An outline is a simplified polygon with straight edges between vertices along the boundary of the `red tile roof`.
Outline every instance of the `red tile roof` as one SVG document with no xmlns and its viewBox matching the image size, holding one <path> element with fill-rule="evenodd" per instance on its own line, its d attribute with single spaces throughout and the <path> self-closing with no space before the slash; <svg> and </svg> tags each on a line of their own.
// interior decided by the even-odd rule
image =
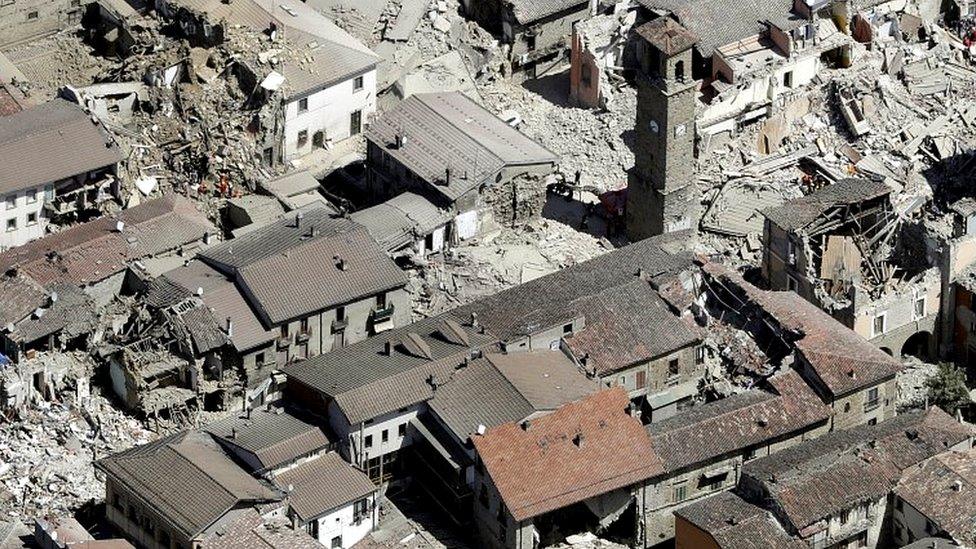
<svg viewBox="0 0 976 549">
<path fill-rule="evenodd" d="M 579 401 L 564 406 L 548 415 L 521 424 L 509 423 L 489 429 L 486 434 L 472 439 L 489 475 L 515 521 L 522 521 L 618 489 L 626 487 L 659 474 L 663 471 L 661 461 L 655 453 L 650 440 L 640 422 L 627 413 L 629 402 L 626 392 L 618 387 L 599 392 Z"/>
</svg>

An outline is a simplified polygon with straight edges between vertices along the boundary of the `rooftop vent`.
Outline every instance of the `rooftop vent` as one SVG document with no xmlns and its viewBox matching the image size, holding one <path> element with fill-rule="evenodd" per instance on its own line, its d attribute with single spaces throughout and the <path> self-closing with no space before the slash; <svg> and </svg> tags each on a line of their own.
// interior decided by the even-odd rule
<svg viewBox="0 0 976 549">
<path fill-rule="evenodd" d="M 334 258 L 336 268 L 341 271 L 346 271 L 348 267 L 347 262 L 340 256 L 336 255 Z"/>
<path fill-rule="evenodd" d="M 576 446 L 581 448 L 583 444 L 584 440 L 584 436 L 582 432 L 577 432 L 573 438 L 573 444 Z"/>
<path fill-rule="evenodd" d="M 527 431 L 529 429 L 530 425 L 530 421 L 529 420 L 525 420 L 520 423 L 520 426 L 523 431 Z"/>
<path fill-rule="evenodd" d="M 479 424 L 477 428 L 477 434 L 480 435 L 484 435 L 486 432 L 486 426 L 483 424 Z"/>
<path fill-rule="evenodd" d="M 296 214 L 295 221 L 295 226 L 296 228 L 300 228 L 304 217 L 304 213 L 300 211 Z"/>
<path fill-rule="evenodd" d="M 952 490 L 956 492 L 960 492 L 962 489 L 962 481 L 960 480 L 954 480 L 952 484 Z"/>
<path fill-rule="evenodd" d="M 124 232 L 125 225 L 124 221 L 118 220 L 117 222 L 116 220 L 115 230 L 120 233 Z"/>
</svg>

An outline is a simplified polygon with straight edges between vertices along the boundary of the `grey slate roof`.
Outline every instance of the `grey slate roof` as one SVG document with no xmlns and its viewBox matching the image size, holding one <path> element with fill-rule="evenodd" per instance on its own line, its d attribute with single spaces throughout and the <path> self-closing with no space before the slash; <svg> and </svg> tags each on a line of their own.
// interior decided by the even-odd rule
<svg viewBox="0 0 976 549">
<path fill-rule="evenodd" d="M 431 381 L 438 385 L 448 382 L 451 376 L 473 349 L 490 347 L 496 338 L 482 333 L 468 325 L 463 326 L 469 338 L 469 345 L 454 344 L 441 334 L 442 322 L 447 314 L 413 323 L 320 356 L 286 366 L 285 372 L 291 380 L 301 383 L 335 400 L 349 422 L 353 424 L 430 399 L 434 391 Z M 431 359 L 416 356 L 408 352 L 402 343 L 411 333 L 421 337 L 430 349 Z M 386 342 L 391 342 L 392 352 L 387 355 Z"/>
<path fill-rule="evenodd" d="M 231 460 L 207 433 L 188 431 L 118 453 L 96 462 L 98 468 L 152 505 L 155 511 L 187 538 L 192 539 L 235 507 L 281 500 L 281 495 L 253 478 Z"/>
<path fill-rule="evenodd" d="M 652 238 L 632 244 L 587 261 L 501 292 L 454 310 L 453 315 L 464 322 L 470 321 L 471 313 L 477 313 L 479 323 L 502 341 L 512 341 L 551 326 L 558 326 L 575 318 L 593 312 L 593 297 L 612 294 L 612 290 L 636 281 L 639 273 L 651 282 L 658 282 L 672 278 L 683 270 L 692 267 L 693 257 L 689 252 L 670 253 L 660 245 L 665 240 Z M 672 334 L 658 334 L 670 338 Z"/>
<path fill-rule="evenodd" d="M 47 301 L 47 292 L 30 278 L 18 275 L 3 275 L 0 281 L 0 327 L 5 327 L 10 323 L 14 323 L 23 319 Z"/>
<path fill-rule="evenodd" d="M 0 119 L 0 194 L 35 188 L 83 173 L 111 166 L 122 160 L 122 154 L 108 133 L 77 105 L 61 99 L 56 99 L 49 102 Z"/>
<path fill-rule="evenodd" d="M 647 9 L 669 11 L 685 27 L 701 39 L 696 47 L 705 56 L 711 56 L 716 48 L 759 34 L 761 28 L 760 23 L 780 13 L 790 12 L 790 2 L 770 2 L 766 0 L 638 0 Z"/>
<path fill-rule="evenodd" d="M 472 361 L 453 375 L 449 381 L 438 388 L 428 403 L 429 407 L 462 443 L 482 425 L 490 427 L 513 421 L 520 421 L 537 412 L 550 411 L 601 389 L 598 383 L 585 377 L 570 359 L 560 351 L 540 351 L 508 354 L 493 353 Z"/>
<path fill-rule="evenodd" d="M 357 40 L 320 13 L 298 0 L 237 0 L 233 2 L 223 2 L 219 0 L 169 0 L 168 3 L 205 13 L 214 24 L 222 20 L 231 25 L 238 25 L 251 28 L 258 32 L 264 32 L 272 19 L 285 29 L 285 38 L 298 52 L 299 59 L 286 62 L 279 72 L 286 78 L 285 96 L 292 100 L 374 69 L 380 58 Z"/>
<path fill-rule="evenodd" d="M 810 546 L 806 543 L 790 537 L 771 513 L 745 500 L 731 492 L 722 492 L 674 510 L 675 515 L 689 522 L 711 536 L 720 549 L 803 549 Z"/>
<path fill-rule="evenodd" d="M 432 186 L 433 190 L 453 201 L 480 185 L 504 167 L 545 164 L 554 164 L 558 159 L 557 155 L 510 126 L 461 92 L 413 94 L 373 122 L 366 135 L 369 140 Z M 406 137 L 406 142 L 400 147 L 395 146 L 397 134 Z M 452 170 L 450 183 L 445 182 L 447 169 Z"/>
<path fill-rule="evenodd" d="M 673 417 L 647 426 L 647 430 L 666 470 L 670 472 L 678 471 L 694 466 L 703 466 L 718 458 L 794 434 L 826 422 L 830 414 L 829 410 L 797 373 L 790 371 L 770 379 L 771 389 L 755 389 L 687 410 Z"/>
<path fill-rule="evenodd" d="M 336 453 L 331 452 L 277 475 L 274 482 L 282 489 L 292 486 L 293 490 L 288 497 L 288 504 L 302 521 L 309 521 L 337 508 L 354 503 L 379 490 L 366 475 L 345 461 Z"/>
<path fill-rule="evenodd" d="M 425 236 L 435 229 L 448 223 L 451 218 L 450 213 L 437 207 L 421 196 L 407 192 L 399 195 L 381 204 L 351 214 L 350 219 L 364 226 L 375 240 L 389 251 L 395 251 L 413 242 L 416 238 Z"/>
<path fill-rule="evenodd" d="M 883 183 L 865 179 L 845 179 L 823 188 L 809 195 L 788 201 L 779 206 L 767 209 L 760 212 L 770 221 L 787 231 L 801 229 L 814 221 L 832 207 L 847 205 L 869 200 L 891 194 L 891 189 Z"/>
<path fill-rule="evenodd" d="M 25 344 L 33 342 L 50 335 L 60 333 L 66 340 L 92 332 L 97 321 L 96 307 L 93 300 L 77 287 L 65 284 L 51 285 L 51 291 L 58 293 L 58 300 L 45 308 L 41 317 L 34 315 L 16 324 L 14 330 L 7 335 L 12 341 Z"/>
<path fill-rule="evenodd" d="M 577 0 L 507 0 L 512 7 L 513 14 L 518 22 L 522 24 L 529 24 L 570 9 L 575 11 L 587 9 L 589 2 Z"/>
<path fill-rule="evenodd" d="M 303 456 L 328 447 L 331 442 L 325 431 L 319 426 L 287 410 L 278 409 L 272 410 L 262 408 L 251 411 L 248 416 L 238 416 L 227 418 L 208 426 L 204 429 L 213 435 L 233 453 L 251 456 L 261 466 L 256 472 L 267 471 L 287 464 Z"/>
<path fill-rule="evenodd" d="M 365 228 L 346 219 L 334 218 L 324 209 L 310 209 L 202 252 L 201 257 L 215 267 L 233 275 L 266 324 L 273 325 L 404 286 L 408 280 L 406 276 L 368 234 Z"/>
</svg>

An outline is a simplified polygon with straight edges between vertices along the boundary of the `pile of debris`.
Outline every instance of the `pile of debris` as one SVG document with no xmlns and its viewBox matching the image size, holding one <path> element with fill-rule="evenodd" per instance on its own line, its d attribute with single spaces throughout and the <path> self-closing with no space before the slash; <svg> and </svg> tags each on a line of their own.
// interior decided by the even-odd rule
<svg viewBox="0 0 976 549">
<path fill-rule="evenodd" d="M 907 355 L 903 360 L 905 368 L 897 378 L 898 389 L 896 407 L 899 412 L 921 408 L 927 403 L 928 389 L 926 385 L 927 381 L 938 373 L 938 365 L 927 363 Z"/>
<path fill-rule="evenodd" d="M 20 410 L 16 416 L 0 423 L 0 515 L 27 522 L 45 514 L 70 515 L 87 503 L 104 498 L 104 481 L 96 478 L 93 461 L 108 455 L 151 440 L 154 436 L 135 419 L 125 415 L 102 396 L 95 395 L 79 405 L 40 402 L 36 406 Z"/>
</svg>

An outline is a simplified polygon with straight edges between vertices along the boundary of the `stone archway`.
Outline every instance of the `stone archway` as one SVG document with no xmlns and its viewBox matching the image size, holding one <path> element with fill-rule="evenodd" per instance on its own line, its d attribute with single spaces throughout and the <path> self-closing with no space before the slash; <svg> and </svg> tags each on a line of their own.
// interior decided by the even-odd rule
<svg viewBox="0 0 976 549">
<path fill-rule="evenodd" d="M 893 353 L 891 349 L 887 347 L 880 347 L 880 350 L 884 352 L 890 356 L 893 356 Z"/>
<path fill-rule="evenodd" d="M 930 359 L 930 353 L 932 337 L 931 333 L 927 331 L 922 331 L 914 334 L 907 339 L 903 345 L 901 351 L 901 356 L 912 356 L 924 360 Z"/>
</svg>

